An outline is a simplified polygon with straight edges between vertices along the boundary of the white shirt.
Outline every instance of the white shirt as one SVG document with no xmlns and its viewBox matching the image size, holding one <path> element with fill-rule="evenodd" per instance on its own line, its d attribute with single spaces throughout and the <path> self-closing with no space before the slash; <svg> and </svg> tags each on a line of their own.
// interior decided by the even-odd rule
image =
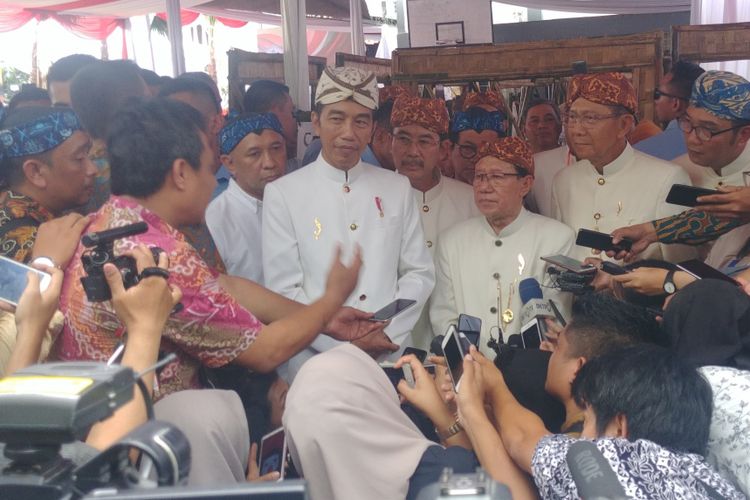
<svg viewBox="0 0 750 500">
<path fill-rule="evenodd" d="M 227 189 L 223 192 L 210 203 L 206 211 L 206 223 L 224 263 L 228 274 L 242 277 L 263 284 L 263 279 L 261 233 L 262 211 L 262 201 L 245 192 L 234 179 L 230 179 Z"/>
<path fill-rule="evenodd" d="M 458 223 L 480 214 L 474 201 L 473 189 L 470 185 L 441 175 L 439 182 L 436 186 L 425 192 L 412 188 L 419 211 L 425 238 L 425 243 L 430 253 L 434 255 L 439 234 Z"/>
<path fill-rule="evenodd" d="M 576 158 L 571 154 L 567 145 L 564 145 L 553 149 L 541 152 L 534 155 L 534 180 L 531 191 L 527 196 L 525 200 L 526 205 L 531 211 L 547 217 L 554 217 L 552 205 L 552 190 L 553 180 L 557 173 L 567 166 L 576 162 Z"/>
<path fill-rule="evenodd" d="M 552 196 L 555 218 L 577 231 L 582 228 L 608 233 L 622 227 L 662 218 L 682 212 L 684 207 L 666 203 L 666 197 L 673 184 L 691 184 L 686 172 L 679 166 L 636 151 L 628 143 L 620 156 L 603 168 L 603 173 L 599 174 L 593 165 L 586 159 L 560 171 L 554 179 Z M 641 259 L 654 258 L 678 262 L 696 257 L 695 250 L 684 245 L 667 245 L 655 244 L 639 255 Z M 576 246 L 570 256 L 581 260 L 592 255 L 592 249 Z"/>
<path fill-rule="evenodd" d="M 361 245 L 364 261 L 357 286 L 345 304 L 366 311 L 375 311 L 397 298 L 413 299 L 418 303 L 395 317 L 385 331 L 394 342 L 404 346 L 410 346 L 410 333 L 434 286 L 434 265 L 426 247 L 416 204 L 408 180 L 399 174 L 361 162 L 346 172 L 333 167 L 320 155 L 316 161 L 267 185 L 264 194 L 263 237 L 263 264 L 266 287 L 301 303 L 310 303 L 323 295 L 327 277 L 337 245 L 342 244 L 344 262 L 349 262 L 355 244 Z M 329 336 L 319 335 L 309 348 L 290 361 L 289 369 L 293 374 L 308 357 L 340 344 Z"/>
<path fill-rule="evenodd" d="M 425 239 L 425 244 L 433 258 L 436 250 L 439 237 L 443 232 L 458 223 L 480 214 L 474 201 L 473 188 L 464 183 L 441 175 L 438 185 L 425 192 L 412 188 L 413 193 L 418 207 Z M 430 305 L 428 301 L 412 332 L 413 346 L 424 349 L 429 349 L 430 343 L 435 334 L 432 330 L 429 318 L 429 309 Z"/>
<path fill-rule="evenodd" d="M 519 282 L 526 278 L 536 278 L 539 283 L 545 283 L 547 263 L 539 257 L 559 254 L 568 255 L 572 247 L 575 236 L 570 228 L 554 220 L 530 212 L 522 208 L 515 220 L 496 234 L 484 216 L 475 217 L 457 225 L 442 234 L 438 244 L 436 259 L 437 282 L 431 301 L 430 318 L 435 334 L 443 334 L 450 324 L 456 324 L 460 312 L 482 318 L 480 349 L 488 355 L 495 355 L 485 346 L 491 333 L 497 339 L 497 327 L 502 325 L 505 341 L 512 334 L 520 333 L 520 314 L 522 305 L 518 289 Z M 505 309 L 512 309 L 514 317 L 510 323 L 503 324 L 501 316 Z"/>
<path fill-rule="evenodd" d="M 683 155 L 672 161 L 681 166 L 687 171 L 694 186 L 710 189 L 717 189 L 723 186 L 745 186 L 743 172 L 750 172 L 750 147 L 746 146 L 742 153 L 733 161 L 727 165 L 721 168 L 719 173 L 709 166 L 703 166 L 693 163 L 690 159 L 688 154 Z"/>
</svg>

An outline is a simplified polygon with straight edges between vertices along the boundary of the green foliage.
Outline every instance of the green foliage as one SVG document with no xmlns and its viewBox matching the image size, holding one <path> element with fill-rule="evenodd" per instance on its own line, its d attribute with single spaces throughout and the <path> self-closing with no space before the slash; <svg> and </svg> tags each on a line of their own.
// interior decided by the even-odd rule
<svg viewBox="0 0 750 500">
<path fill-rule="evenodd" d="M 20 89 L 22 84 L 31 83 L 30 74 L 13 67 L 0 67 L 0 78 L 2 97 L 3 100 L 6 104 Z"/>
</svg>

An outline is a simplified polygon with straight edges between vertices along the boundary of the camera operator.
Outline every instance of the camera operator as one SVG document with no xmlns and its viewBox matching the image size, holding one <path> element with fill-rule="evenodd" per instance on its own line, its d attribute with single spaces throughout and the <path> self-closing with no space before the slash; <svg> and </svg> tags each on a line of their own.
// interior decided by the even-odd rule
<svg viewBox="0 0 750 500">
<path fill-rule="evenodd" d="M 211 170 L 212 154 L 203 128 L 205 123 L 196 110 L 181 102 L 158 98 L 134 102 L 122 109 L 109 130 L 108 148 L 113 196 L 92 218 L 88 231 L 99 231 L 141 221 L 148 223 L 147 233 L 113 242 L 116 254 L 138 243 L 161 247 L 170 258 L 170 282 L 182 289 L 184 309 L 169 319 L 162 339 L 161 350 L 176 353 L 177 359 L 166 366 L 159 377 L 155 398 L 177 391 L 202 386 L 198 376 L 201 366 L 220 367 L 232 362 L 260 372 L 269 372 L 308 345 L 321 330 L 341 340 L 357 339 L 372 332 L 382 331 L 383 325 L 367 321 L 370 315 L 341 305 L 356 284 L 362 258 L 356 252 L 351 266 L 345 267 L 335 255 L 324 295 L 310 306 L 304 306 L 273 293 L 250 281 L 218 274 L 205 263 L 176 228 L 202 220 L 216 182 Z M 53 347 L 53 356 L 61 360 L 107 359 L 116 347 L 121 326 L 107 303 L 87 301 L 80 279 L 85 275 L 81 256 L 86 250 L 81 244 L 67 269 L 60 306 L 67 318 L 64 330 Z"/>
</svg>

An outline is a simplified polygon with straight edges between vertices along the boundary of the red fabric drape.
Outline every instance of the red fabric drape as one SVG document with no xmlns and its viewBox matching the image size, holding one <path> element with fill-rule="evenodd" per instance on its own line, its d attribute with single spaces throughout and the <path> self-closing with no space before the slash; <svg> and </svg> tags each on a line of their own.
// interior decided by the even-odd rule
<svg viewBox="0 0 750 500">
<path fill-rule="evenodd" d="M 0 32 L 6 32 L 18 29 L 34 18 L 36 14 L 22 9 L 4 8 L 0 8 Z"/>
<path fill-rule="evenodd" d="M 42 20 L 49 18 L 53 19 L 78 36 L 98 40 L 106 39 L 114 30 L 125 25 L 125 20 L 113 18 L 72 16 L 56 14 L 33 10 L 0 8 L 0 32 L 6 32 L 18 29 L 33 19 Z M 102 0 L 89 0 L 93 2 Z"/>
<path fill-rule="evenodd" d="M 188 25 L 195 21 L 200 14 L 197 12 L 186 10 L 181 10 L 181 22 L 183 26 Z M 223 24 L 228 27 L 234 28 L 238 28 L 246 25 L 248 21 L 237 20 L 226 18 L 220 17 L 215 18 Z M 160 18 L 166 21 L 167 18 L 166 13 L 161 13 L 155 14 Z"/>
</svg>

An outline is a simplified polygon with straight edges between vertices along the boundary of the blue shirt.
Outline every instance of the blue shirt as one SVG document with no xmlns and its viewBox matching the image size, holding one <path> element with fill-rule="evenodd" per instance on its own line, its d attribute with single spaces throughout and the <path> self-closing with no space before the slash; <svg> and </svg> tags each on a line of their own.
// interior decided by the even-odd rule
<svg viewBox="0 0 750 500">
<path fill-rule="evenodd" d="M 666 129 L 661 133 L 639 142 L 633 146 L 634 149 L 658 158 L 669 161 L 674 159 L 687 153 L 687 149 L 684 135 L 677 124 L 677 120 L 672 120 L 668 125 Z"/>
</svg>

